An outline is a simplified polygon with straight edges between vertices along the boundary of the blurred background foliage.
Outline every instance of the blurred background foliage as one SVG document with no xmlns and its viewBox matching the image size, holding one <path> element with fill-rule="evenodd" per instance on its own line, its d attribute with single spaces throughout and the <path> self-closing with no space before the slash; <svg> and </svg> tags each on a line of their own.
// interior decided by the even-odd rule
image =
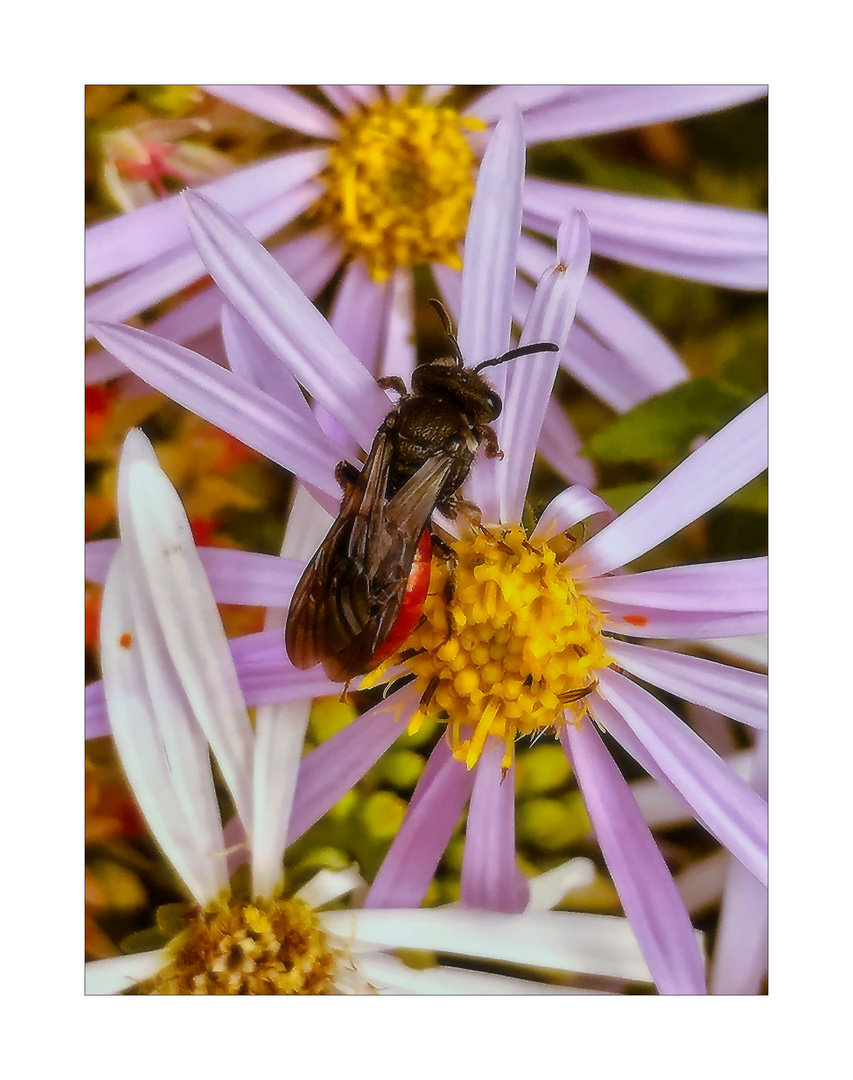
<svg viewBox="0 0 853 1080">
<path fill-rule="evenodd" d="M 767 389 L 767 303 L 765 294 L 733 291 L 633 268 L 593 255 L 591 270 L 643 314 L 672 343 L 694 378 L 618 417 L 561 371 L 555 391 L 584 440 L 584 452 L 596 466 L 599 493 L 619 512 L 629 507 L 690 452 Z M 116 465 L 123 437 L 130 427 L 140 425 L 154 443 L 161 463 L 183 498 L 197 542 L 278 554 L 290 491 L 289 476 L 240 443 L 129 377 L 86 390 L 86 540 L 118 536 L 115 508 Z M 528 173 L 618 191 L 764 211 L 767 197 L 767 105 L 759 101 L 711 115 L 614 134 L 549 143 L 528 150 Z M 89 86 L 86 93 L 86 223 L 91 224 L 121 212 L 123 177 L 116 181 L 116 145 L 126 154 L 126 131 L 150 137 L 179 130 L 190 161 L 208 176 L 302 144 L 303 139 L 188 86 Z M 156 906 L 182 899 L 174 877 L 145 834 L 108 739 L 90 740 L 86 753 L 87 853 L 87 953 L 92 958 L 114 955 L 124 937 L 153 925 Z M 343 866 L 356 859 L 370 881 L 402 821 L 410 795 L 443 728 L 426 722 L 416 736 L 403 735 L 360 783 L 290 850 L 294 883 L 322 866 Z M 517 748 L 517 832 L 520 866 L 530 874 L 542 872 L 578 854 L 596 862 L 596 882 L 569 894 L 560 906 L 589 911 L 620 912 L 564 752 L 548 737 Z M 635 563 L 637 569 L 763 554 L 766 549 L 767 483 L 763 476 Z M 678 826 L 655 831 L 677 881 L 716 849 L 699 827 Z M 427 270 L 416 272 L 416 328 L 420 360 L 445 351 L 444 339 L 427 299 L 436 294 Z M 348 702 L 318 701 L 312 715 L 307 749 L 327 739 L 376 698 L 358 693 Z M 464 821 L 443 858 L 425 903 L 444 903 L 458 899 Z M 702 717 L 701 734 L 721 753 L 747 746 L 741 727 L 717 716 Z M 100 587 L 86 586 L 86 681 L 99 678 L 97 643 Z M 252 633 L 263 626 L 262 609 L 222 606 L 227 635 Z M 565 485 L 543 462 L 535 470 L 530 502 L 540 509 Z M 693 922 L 713 936 L 717 908 L 701 900 Z M 610 748 L 629 777 L 641 778 L 640 769 L 610 741 Z M 168 309 L 174 298 L 132 321 L 142 326 Z M 166 173 L 159 194 L 180 190 L 181 183 Z M 326 312 L 336 281 L 316 301 Z M 458 88 L 458 105 L 478 88 Z M 666 701 L 684 716 L 683 702 Z"/>
</svg>

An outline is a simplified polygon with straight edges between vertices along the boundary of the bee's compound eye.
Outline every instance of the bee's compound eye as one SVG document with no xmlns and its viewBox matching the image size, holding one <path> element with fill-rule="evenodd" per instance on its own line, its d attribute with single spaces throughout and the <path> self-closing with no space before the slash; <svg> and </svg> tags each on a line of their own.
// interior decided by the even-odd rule
<svg viewBox="0 0 853 1080">
<path fill-rule="evenodd" d="M 502 409 L 502 401 L 498 394 L 493 391 L 488 391 L 487 400 L 491 415 L 490 419 L 493 420 L 497 419 L 501 415 Z"/>
</svg>

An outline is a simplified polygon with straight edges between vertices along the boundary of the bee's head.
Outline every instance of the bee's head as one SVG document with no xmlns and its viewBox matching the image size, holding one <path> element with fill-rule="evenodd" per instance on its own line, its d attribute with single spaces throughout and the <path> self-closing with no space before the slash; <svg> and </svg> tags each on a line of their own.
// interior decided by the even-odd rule
<svg viewBox="0 0 853 1080">
<path fill-rule="evenodd" d="M 456 357 L 442 357 L 415 368 L 412 377 L 412 389 L 415 394 L 431 395 L 450 400 L 459 406 L 474 423 L 490 423 L 500 416 L 502 405 L 500 397 L 476 370 L 463 367 Z"/>
</svg>

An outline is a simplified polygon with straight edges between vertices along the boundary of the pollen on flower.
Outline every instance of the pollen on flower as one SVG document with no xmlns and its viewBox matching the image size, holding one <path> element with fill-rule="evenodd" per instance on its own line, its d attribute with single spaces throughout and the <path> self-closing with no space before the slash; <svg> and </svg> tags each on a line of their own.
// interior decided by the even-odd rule
<svg viewBox="0 0 853 1080">
<path fill-rule="evenodd" d="M 171 960 L 152 980 L 152 994 L 193 995 L 233 994 L 240 995 L 327 994 L 331 991 L 335 957 L 311 907 L 298 898 L 280 900 L 230 901 L 205 910 L 195 909 L 186 916 L 184 929 L 169 945 Z"/>
<path fill-rule="evenodd" d="M 351 254 L 364 260 L 374 281 L 386 280 L 396 267 L 431 262 L 442 262 L 458 270 L 461 266 L 459 247 L 465 233 L 474 187 L 475 158 L 464 132 L 481 129 L 486 125 L 473 118 L 462 117 L 452 108 L 383 100 L 342 120 L 340 140 L 330 149 L 330 161 L 323 175 L 327 190 L 318 203 L 318 211 L 339 233 Z"/>
<path fill-rule="evenodd" d="M 504 768 L 511 766 L 515 738 L 580 720 L 585 698 L 596 685 L 596 672 L 611 664 L 601 633 L 602 615 L 577 587 L 563 561 L 567 552 L 563 535 L 550 540 L 528 539 L 520 525 L 492 530 L 480 528 L 454 545 L 455 562 L 435 561 L 421 625 L 408 638 L 401 656 L 415 674 L 422 701 L 408 728 L 414 733 L 426 715 L 436 713 L 448 723 L 450 744 L 455 757 L 473 768 L 490 735 L 505 741 Z"/>
</svg>

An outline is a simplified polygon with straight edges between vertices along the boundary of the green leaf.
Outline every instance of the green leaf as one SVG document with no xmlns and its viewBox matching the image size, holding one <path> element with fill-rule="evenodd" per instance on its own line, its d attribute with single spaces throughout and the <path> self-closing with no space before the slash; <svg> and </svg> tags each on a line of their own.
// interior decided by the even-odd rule
<svg viewBox="0 0 853 1080">
<path fill-rule="evenodd" d="M 700 436 L 710 436 L 721 428 L 748 404 L 748 399 L 734 389 L 727 388 L 709 379 L 696 378 L 642 403 L 629 412 L 616 418 L 610 425 L 592 437 L 585 446 L 585 454 L 598 462 L 610 464 L 631 461 L 652 461 L 660 459 L 682 458 L 688 454 L 695 439 Z"/>
</svg>

